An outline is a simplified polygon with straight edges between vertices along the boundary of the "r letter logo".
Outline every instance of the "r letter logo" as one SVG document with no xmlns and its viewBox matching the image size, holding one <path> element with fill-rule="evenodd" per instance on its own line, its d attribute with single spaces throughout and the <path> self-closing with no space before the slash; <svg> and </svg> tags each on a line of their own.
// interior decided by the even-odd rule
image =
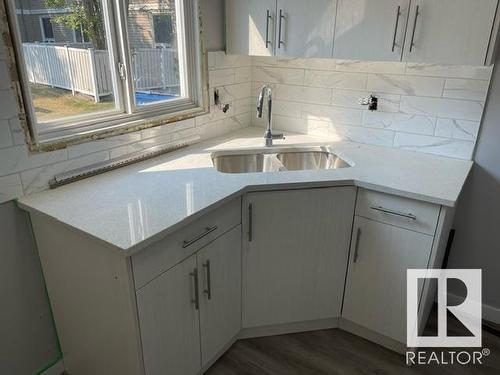
<svg viewBox="0 0 500 375">
<path fill-rule="evenodd" d="M 429 347 L 454 347 L 458 348 L 471 347 L 482 347 L 482 334 L 481 325 L 482 321 L 481 286 L 481 270 L 463 269 L 408 269 L 407 274 L 407 344 L 408 348 Z M 419 316 L 418 311 L 420 296 L 419 280 L 429 283 L 431 278 L 437 281 L 438 310 L 438 327 L 437 336 L 419 336 Z M 463 282 L 467 289 L 465 300 L 458 306 L 448 306 L 447 283 L 449 279 L 457 279 Z M 472 336 L 447 336 L 447 314 L 449 310 L 470 332 Z"/>
</svg>

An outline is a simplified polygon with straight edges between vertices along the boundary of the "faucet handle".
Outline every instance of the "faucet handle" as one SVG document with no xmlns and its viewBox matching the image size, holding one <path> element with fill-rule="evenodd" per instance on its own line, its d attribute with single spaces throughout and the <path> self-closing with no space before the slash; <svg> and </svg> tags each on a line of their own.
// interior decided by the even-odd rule
<svg viewBox="0 0 500 375">
<path fill-rule="evenodd" d="M 272 139 L 283 139 L 284 141 L 285 137 L 284 134 L 272 134 Z"/>
</svg>

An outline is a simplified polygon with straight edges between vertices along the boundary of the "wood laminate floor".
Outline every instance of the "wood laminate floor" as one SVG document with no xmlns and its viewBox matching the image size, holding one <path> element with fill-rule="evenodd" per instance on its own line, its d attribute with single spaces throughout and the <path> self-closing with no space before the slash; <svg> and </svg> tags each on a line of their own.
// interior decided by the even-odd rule
<svg viewBox="0 0 500 375">
<path fill-rule="evenodd" d="M 470 374 L 487 375 L 491 374 L 500 375 L 500 338 L 487 331 L 483 331 L 483 348 L 488 348 L 491 352 L 490 356 L 483 358 L 483 365 L 447 365 L 415 366 L 409 367 L 405 365 L 405 357 L 351 334 L 338 329 L 332 329 L 294 334 L 239 340 L 205 373 L 209 375 L 332 375 L 338 374 L 353 375 L 377 374 L 400 375 L 466 375 Z M 428 333 L 436 331 L 436 318 L 432 316 L 426 329 Z M 450 332 L 460 333 L 460 326 L 449 320 Z M 461 349 L 469 351 L 473 349 Z"/>
</svg>

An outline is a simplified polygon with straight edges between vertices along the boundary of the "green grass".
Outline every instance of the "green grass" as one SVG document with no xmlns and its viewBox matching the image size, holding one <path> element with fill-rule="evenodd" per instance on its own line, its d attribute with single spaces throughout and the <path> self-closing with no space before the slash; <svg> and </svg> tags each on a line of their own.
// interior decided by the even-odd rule
<svg viewBox="0 0 500 375">
<path fill-rule="evenodd" d="M 37 121 L 40 123 L 51 121 L 66 117 L 85 114 L 107 110 L 114 108 L 114 103 L 111 96 L 101 98 L 101 102 L 96 103 L 93 97 L 86 95 L 76 93 L 72 95 L 71 91 L 38 84 L 30 84 L 31 93 L 35 110 Z"/>
</svg>

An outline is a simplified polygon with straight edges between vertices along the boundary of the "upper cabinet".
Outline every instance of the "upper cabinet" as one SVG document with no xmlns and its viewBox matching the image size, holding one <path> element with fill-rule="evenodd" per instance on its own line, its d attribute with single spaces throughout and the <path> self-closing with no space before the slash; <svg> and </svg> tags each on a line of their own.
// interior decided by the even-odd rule
<svg viewBox="0 0 500 375">
<path fill-rule="evenodd" d="M 277 23 L 276 56 L 283 56 L 321 58 L 331 58 L 333 50 L 333 40 L 337 1 L 335 0 L 317 0 L 313 1 L 293 0 L 277 0 Z"/>
<path fill-rule="evenodd" d="M 232 0 L 226 2 L 226 19 L 227 53 L 234 54 L 265 56 L 317 57 L 332 58 L 334 29 L 336 14 L 337 0 L 319 0 L 312 2 L 305 2 L 301 0 Z"/>
<path fill-rule="evenodd" d="M 444 64 L 481 65 L 489 62 L 495 44 L 498 27 L 495 17 L 499 0 L 319 0 L 311 2 L 299 0 L 232 0 L 226 2 L 227 52 L 231 54 L 290 57 L 310 57 L 384 61 L 401 61 Z"/>
<path fill-rule="evenodd" d="M 445 64 L 484 65 L 486 59 L 498 1 L 494 0 L 413 0 L 410 13 L 405 45 L 404 60 L 412 62 L 429 62 Z"/>
<path fill-rule="evenodd" d="M 226 49 L 229 54 L 242 55 L 271 56 L 274 55 L 276 32 L 276 0 L 231 0 L 226 2 Z"/>
<path fill-rule="evenodd" d="M 408 15 L 410 8 L 410 0 L 338 0 L 337 20 L 335 30 L 334 57 L 342 59 L 374 60 L 385 61 L 400 61 L 402 57 Z"/>
</svg>

